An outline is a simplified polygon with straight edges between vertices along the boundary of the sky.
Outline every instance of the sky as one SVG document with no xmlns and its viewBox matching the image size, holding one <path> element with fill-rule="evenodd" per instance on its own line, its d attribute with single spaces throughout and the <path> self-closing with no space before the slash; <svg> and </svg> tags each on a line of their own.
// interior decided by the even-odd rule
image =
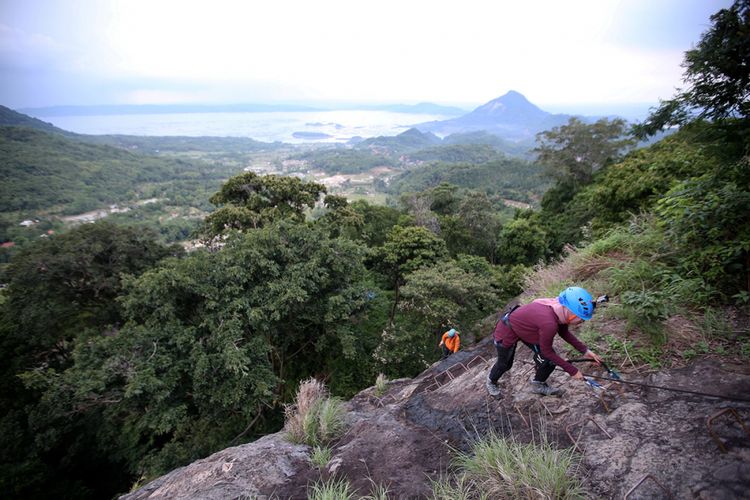
<svg viewBox="0 0 750 500">
<path fill-rule="evenodd" d="M 0 104 L 16 109 L 57 105 L 267 103 L 408 103 L 429 102 L 471 108 L 514 90 L 552 111 L 569 111 L 576 107 L 637 105 L 669 98 L 681 84 L 683 52 L 692 48 L 710 25 L 710 15 L 732 3 L 721 0 L 210 0 L 0 0 Z"/>
</svg>

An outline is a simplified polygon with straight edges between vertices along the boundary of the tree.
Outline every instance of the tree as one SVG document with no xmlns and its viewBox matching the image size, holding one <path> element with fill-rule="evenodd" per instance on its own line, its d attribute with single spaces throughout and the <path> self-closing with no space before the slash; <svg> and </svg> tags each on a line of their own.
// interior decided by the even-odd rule
<svg viewBox="0 0 750 500">
<path fill-rule="evenodd" d="M 459 221 L 468 234 L 468 238 L 461 243 L 459 252 L 482 256 L 494 263 L 497 237 L 501 225 L 494 206 L 485 193 L 474 191 L 470 191 L 460 202 L 458 213 Z"/>
<path fill-rule="evenodd" d="M 168 255 L 183 253 L 176 247 L 166 247 L 158 243 L 151 232 L 119 226 L 106 222 L 80 226 L 67 233 L 40 241 L 16 257 L 8 269 L 9 287 L 2 310 L 3 348 L 15 351 L 13 361 L 18 367 L 40 365 L 60 367 L 68 362 L 70 343 L 85 330 L 92 329 L 99 335 L 122 324 L 122 309 L 115 299 L 122 291 L 122 276 L 140 274 Z"/>
<path fill-rule="evenodd" d="M 68 398 L 50 397 L 43 382 L 44 373 L 53 378 L 76 363 L 75 345 L 114 335 L 124 322 L 124 310 L 116 299 L 124 292 L 123 277 L 141 274 L 166 256 L 179 253 L 178 249 L 158 244 L 151 232 L 101 222 L 78 227 L 67 233 L 37 242 L 16 256 L 8 269 L 9 283 L 5 300 L 0 307 L 0 349 L 3 361 L 0 372 L 0 425 L 6 442 L 0 451 L 0 491 L 22 498 L 110 496 L 128 484 L 123 479 L 121 457 L 96 439 L 101 420 L 93 413 L 84 418 L 64 403 Z M 85 392 L 93 382 L 84 380 L 77 390 Z"/>
<path fill-rule="evenodd" d="M 726 165 L 718 176 L 714 171 L 676 183 L 658 202 L 655 210 L 668 238 L 681 253 L 680 266 L 690 278 L 697 278 L 710 285 L 722 295 L 731 296 L 739 291 L 750 292 L 750 210 L 750 160 L 746 157 L 733 165 Z"/>
<path fill-rule="evenodd" d="M 371 204 L 364 200 L 358 200 L 353 202 L 349 205 L 353 211 L 363 219 L 363 224 L 357 231 L 355 238 L 364 242 L 367 247 L 377 247 L 382 245 L 386 240 L 391 230 L 397 223 L 402 214 L 399 210 L 390 207 L 375 205 Z"/>
<path fill-rule="evenodd" d="M 376 266 L 386 276 L 396 293 L 389 321 L 392 325 L 399 299 L 399 289 L 403 282 L 405 275 L 422 267 L 431 265 L 447 256 L 447 250 L 444 241 L 423 227 L 407 227 L 395 226 L 390 233 L 387 241 L 375 252 Z"/>
<path fill-rule="evenodd" d="M 330 235 L 333 237 L 337 237 L 343 234 L 351 237 L 359 233 L 364 223 L 364 217 L 355 211 L 348 202 L 346 197 L 334 195 L 325 195 L 324 204 L 327 210 L 324 215 L 317 220 L 317 223 L 327 227 Z"/>
<path fill-rule="evenodd" d="M 504 226 L 500 233 L 497 252 L 499 262 L 508 265 L 520 264 L 529 265 L 537 264 L 545 255 L 547 248 L 546 234 L 539 224 L 535 224 L 527 218 L 517 218 Z"/>
<path fill-rule="evenodd" d="M 474 331 L 476 320 L 484 316 L 496 306 L 497 298 L 489 274 L 479 274 L 465 270 L 452 261 L 443 261 L 431 266 L 422 267 L 407 275 L 402 290 L 402 299 L 399 305 L 399 321 L 388 325 L 383 331 L 380 343 L 374 353 L 375 358 L 382 364 L 383 370 L 396 376 L 418 373 L 436 359 L 438 337 L 450 324 L 467 333 Z M 485 259 L 477 258 L 486 264 Z"/>
<path fill-rule="evenodd" d="M 379 266 L 389 278 L 392 285 L 396 286 L 402 283 L 405 275 L 427 265 L 430 265 L 446 257 L 447 253 L 444 242 L 427 229 L 420 227 L 407 227 L 395 226 L 389 235 L 388 239 L 378 252 Z"/>
<path fill-rule="evenodd" d="M 260 176 L 252 172 L 247 172 L 232 178 L 221 187 L 220 191 L 213 195 L 209 201 L 217 206 L 224 205 L 205 219 L 205 232 L 209 238 L 223 233 L 230 229 L 249 229 L 258 228 L 274 220 L 288 218 L 299 221 L 304 220 L 304 208 L 313 208 L 321 194 L 327 193 L 324 185 L 312 182 L 303 182 L 299 178 L 272 175 Z"/>
<path fill-rule="evenodd" d="M 402 301 L 398 307 L 403 311 L 416 315 L 427 331 L 437 334 L 442 333 L 448 326 L 454 326 L 463 330 L 468 330 L 474 322 L 486 315 L 496 307 L 498 298 L 493 289 L 490 275 L 476 273 L 464 270 L 453 262 L 439 262 L 433 266 L 421 268 L 407 275 L 401 291 Z M 433 338 L 428 338 L 431 347 Z"/>
<path fill-rule="evenodd" d="M 128 321 L 117 334 L 76 344 L 75 364 L 63 372 L 34 372 L 26 381 L 43 388 L 49 412 L 56 414 L 72 413 L 87 417 L 101 415 L 95 428 L 102 446 L 120 454 L 130 475 L 152 477 L 246 438 L 273 430 L 282 404 L 290 399 L 297 381 L 312 375 L 337 378 L 332 369 L 348 371 L 344 359 L 353 365 L 365 364 L 367 356 L 361 349 L 355 320 L 368 301 L 363 279 L 362 251 L 350 240 L 329 238 L 324 228 L 282 220 L 255 230 L 231 235 L 222 249 L 214 253 L 197 251 L 180 260 L 173 260 L 128 281 L 127 292 L 121 300 Z"/>
<path fill-rule="evenodd" d="M 593 174 L 608 164 L 617 161 L 634 142 L 626 136 L 625 120 L 619 119 L 610 120 L 603 118 L 592 124 L 587 124 L 572 116 L 567 124 L 537 134 L 537 146 L 533 151 L 538 154 L 537 161 L 545 166 L 547 175 L 555 179 L 557 184 L 574 190 L 592 181 Z"/>
<path fill-rule="evenodd" d="M 436 215 L 431 209 L 433 201 L 430 192 L 421 192 L 419 193 L 409 193 L 403 194 L 400 198 L 401 204 L 406 208 L 407 212 L 414 218 L 414 225 L 426 228 L 436 234 L 440 234 L 441 229 Z"/>
<path fill-rule="evenodd" d="M 725 142 L 712 145 L 706 141 L 711 133 L 709 124 L 696 125 L 683 129 L 646 148 L 633 152 L 620 162 L 604 169 L 594 183 L 585 187 L 566 208 L 565 215 L 579 227 L 590 221 L 594 237 L 602 235 L 615 224 L 623 223 L 634 214 L 652 210 L 656 202 L 665 195 L 675 183 L 688 178 L 702 175 L 709 171 L 720 172 L 728 165 L 736 161 L 736 156 L 732 152 L 733 147 Z M 566 221 L 555 221 L 558 227 L 565 225 Z M 721 156 L 729 156 L 726 162 Z"/>
<path fill-rule="evenodd" d="M 747 119 L 750 112 L 750 0 L 736 0 L 730 8 L 721 10 L 711 16 L 712 26 L 703 35 L 695 48 L 686 52 L 683 64 L 685 89 L 679 90 L 673 98 L 662 102 L 643 123 L 634 127 L 635 134 L 643 139 L 667 127 L 684 124 L 701 119 L 721 121 L 728 118 Z"/>
<path fill-rule="evenodd" d="M 446 182 L 441 182 L 440 184 L 428 190 L 432 202 L 430 208 L 434 212 L 441 215 L 450 215 L 455 213 L 458 207 L 459 199 L 457 195 L 458 188 L 459 187 Z"/>
</svg>

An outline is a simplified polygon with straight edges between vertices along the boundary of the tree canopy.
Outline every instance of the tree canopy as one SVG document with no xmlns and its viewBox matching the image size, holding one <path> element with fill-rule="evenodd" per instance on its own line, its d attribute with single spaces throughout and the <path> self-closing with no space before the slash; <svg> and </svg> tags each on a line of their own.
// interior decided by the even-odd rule
<svg viewBox="0 0 750 500">
<path fill-rule="evenodd" d="M 241 229 L 258 228 L 275 219 L 288 218 L 303 220 L 305 208 L 313 208 L 321 194 L 326 194 L 326 188 L 321 184 L 303 181 L 296 177 L 272 175 L 262 176 L 249 171 L 232 178 L 223 185 L 219 191 L 210 198 L 211 203 L 221 207 L 206 218 L 206 233 L 211 237 L 225 232 L 230 229 Z"/>
<path fill-rule="evenodd" d="M 619 159 L 633 143 L 627 136 L 625 120 L 619 119 L 601 119 L 592 124 L 587 124 L 572 116 L 567 124 L 537 134 L 537 147 L 533 150 L 538 156 L 538 160 L 545 168 L 546 174 L 554 179 L 557 183 L 576 186 L 589 183 L 596 172 Z"/>
<path fill-rule="evenodd" d="M 750 0 L 736 0 L 729 8 L 721 10 L 711 16 L 712 25 L 702 36 L 696 47 L 686 52 L 683 63 L 685 88 L 679 90 L 671 99 L 663 101 L 644 122 L 633 128 L 638 137 L 650 136 L 667 127 L 685 124 L 698 119 L 721 120 L 732 118 L 747 119 L 750 114 Z"/>
</svg>

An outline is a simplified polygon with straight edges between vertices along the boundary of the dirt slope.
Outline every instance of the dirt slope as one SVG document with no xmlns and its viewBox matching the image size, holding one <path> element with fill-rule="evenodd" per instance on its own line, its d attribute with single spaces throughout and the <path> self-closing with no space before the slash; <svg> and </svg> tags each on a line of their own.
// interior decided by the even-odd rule
<svg viewBox="0 0 750 500">
<path fill-rule="evenodd" d="M 370 388 L 349 401 L 349 430 L 333 447 L 333 458 L 322 472 L 309 463 L 309 447 L 286 443 L 282 433 L 267 436 L 255 442 L 225 450 L 166 475 L 122 498 L 126 499 L 187 498 L 306 498 L 309 484 L 332 475 L 347 478 L 362 496 L 369 494 L 373 482 L 388 486 L 390 498 L 424 498 L 430 495 L 430 480 L 446 473 L 456 450 L 468 450 L 472 441 L 491 431 L 526 441 L 539 437 L 540 429 L 559 446 L 576 446 L 582 451 L 586 486 L 594 498 L 655 498 L 750 499 L 750 403 L 608 382 L 602 398 L 582 383 L 574 382 L 558 368 L 549 381 L 568 390 L 562 398 L 541 397 L 530 393 L 528 383 L 533 368 L 527 348 L 519 347 L 514 368 L 500 380 L 506 397 L 498 401 L 487 396 L 483 380 L 494 360 L 494 348 L 487 338 L 472 349 L 461 352 L 433 366 L 416 378 L 394 381 L 379 399 Z M 687 367 L 650 374 L 622 373 L 623 380 L 750 400 L 750 366 L 723 365 L 713 359 L 702 359 Z M 706 422 L 715 415 L 711 423 L 712 437 Z"/>
</svg>

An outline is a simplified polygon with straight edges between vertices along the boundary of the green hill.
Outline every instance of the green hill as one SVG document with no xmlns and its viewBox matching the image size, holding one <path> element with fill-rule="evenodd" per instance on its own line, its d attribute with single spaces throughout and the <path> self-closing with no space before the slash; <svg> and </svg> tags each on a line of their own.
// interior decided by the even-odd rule
<svg viewBox="0 0 750 500">
<path fill-rule="evenodd" d="M 291 156 L 289 159 L 305 161 L 313 168 L 322 170 L 330 174 L 354 174 L 366 171 L 379 166 L 387 166 L 392 167 L 396 165 L 395 161 L 388 157 L 377 154 L 367 149 L 353 149 L 336 148 L 332 149 L 317 149 L 300 154 Z"/>
<path fill-rule="evenodd" d="M 2 126 L 0 130 L 0 153 L 3 159 L 0 165 L 0 181 L 4 185 L 0 197 L 0 212 L 49 210 L 64 213 L 76 213 L 99 208 L 105 205 L 139 198 L 138 187 L 148 183 L 192 179 L 205 180 L 210 171 L 208 166 L 177 160 L 137 155 L 116 147 L 89 144 L 61 135 L 53 134 L 32 128 Z"/>
<path fill-rule="evenodd" d="M 483 163 L 442 163 L 430 164 L 408 171 L 393 179 L 389 187 L 389 193 L 394 194 L 422 191 L 446 183 L 473 190 L 482 191 L 488 194 L 495 194 L 518 201 L 531 202 L 540 198 L 550 184 L 541 176 L 542 169 L 539 165 L 514 158 L 504 158 Z"/>
<path fill-rule="evenodd" d="M 383 136 L 367 139 L 357 144 L 357 148 L 381 147 L 389 149 L 395 153 L 425 148 L 439 144 L 442 142 L 440 138 L 431 133 L 425 133 L 421 132 L 414 127 L 396 136 Z"/>
<path fill-rule="evenodd" d="M 0 106 L 0 126 L 21 126 L 28 127 L 52 133 L 60 133 L 66 135 L 75 135 L 48 123 L 12 110 L 4 106 Z"/>
<path fill-rule="evenodd" d="M 487 144 L 454 144 L 436 146 L 417 151 L 406 155 L 408 159 L 412 161 L 433 162 L 439 161 L 448 162 L 485 163 L 490 161 L 503 159 L 505 155 Z"/>
<path fill-rule="evenodd" d="M 276 150 L 285 146 L 281 143 L 266 143 L 243 137 L 222 137 L 156 136 L 108 135 L 81 135 L 79 139 L 88 143 L 114 146 L 136 152 L 149 154 L 158 153 L 220 153 L 224 155 Z"/>
</svg>

